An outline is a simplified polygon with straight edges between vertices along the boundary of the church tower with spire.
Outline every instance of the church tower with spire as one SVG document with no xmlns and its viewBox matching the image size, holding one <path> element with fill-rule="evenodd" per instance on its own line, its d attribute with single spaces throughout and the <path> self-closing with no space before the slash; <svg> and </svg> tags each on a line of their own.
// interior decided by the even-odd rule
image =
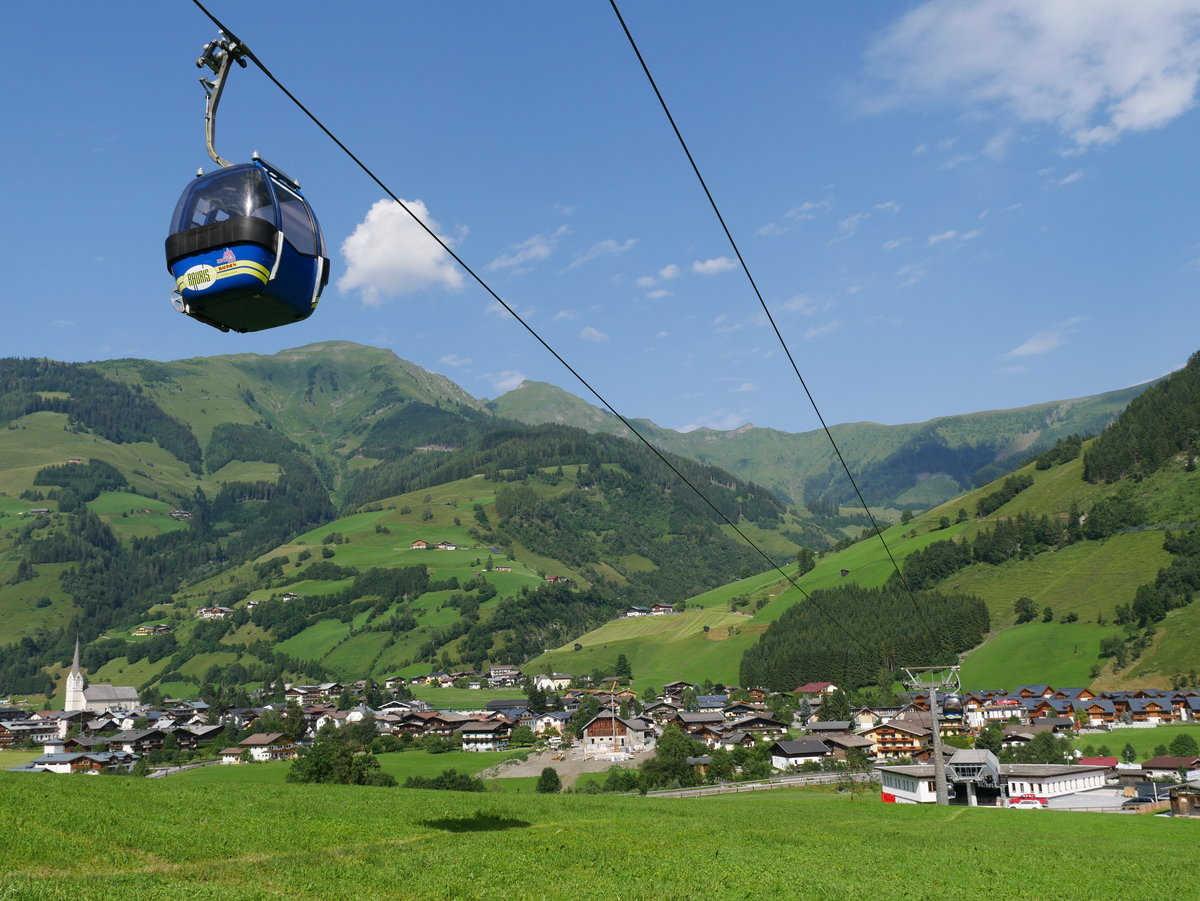
<svg viewBox="0 0 1200 901">
<path fill-rule="evenodd" d="M 84 678 L 80 670 L 80 651 L 79 640 L 77 636 L 71 670 L 66 679 L 66 693 L 64 711 L 76 711 L 86 709 L 86 702 L 84 692 Z"/>
</svg>

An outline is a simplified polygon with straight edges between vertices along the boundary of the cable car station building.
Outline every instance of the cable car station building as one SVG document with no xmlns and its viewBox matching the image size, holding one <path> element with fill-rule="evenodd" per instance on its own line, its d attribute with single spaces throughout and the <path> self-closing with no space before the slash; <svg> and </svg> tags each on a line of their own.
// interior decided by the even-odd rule
<svg viewBox="0 0 1200 901">
<path fill-rule="evenodd" d="M 1031 795 L 1041 798 L 1058 797 L 1104 787 L 1107 767 L 1101 766 L 1026 764 L 1000 764 L 992 752 L 959 750 L 947 762 L 947 778 L 954 790 L 953 795 L 959 803 L 991 805 L 1004 805 L 1010 798 Z M 876 767 L 881 779 L 882 799 L 888 803 L 935 803 L 934 766 L 930 764 Z"/>
</svg>

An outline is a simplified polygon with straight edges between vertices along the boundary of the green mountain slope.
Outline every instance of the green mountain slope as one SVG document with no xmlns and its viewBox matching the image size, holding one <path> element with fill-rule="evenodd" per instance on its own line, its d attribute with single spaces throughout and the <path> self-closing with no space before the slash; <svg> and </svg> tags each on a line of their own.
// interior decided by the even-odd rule
<svg viewBox="0 0 1200 901">
<path fill-rule="evenodd" d="M 1143 385 L 1084 398 L 1049 402 L 1023 408 L 943 417 L 924 423 L 890 426 L 871 423 L 853 423 L 831 426 L 831 431 L 869 502 L 896 508 L 927 508 L 946 501 L 1001 474 L 1030 453 L 1044 449 L 1072 434 L 1096 434 L 1115 419 L 1130 401 L 1147 388 Z M 837 504 L 857 503 L 823 431 L 792 433 L 746 425 L 728 432 L 702 428 L 683 434 L 640 419 L 633 424 L 660 448 L 721 466 L 740 476 L 768 487 L 796 504 L 816 500 Z M 530 423 L 555 422 L 624 437 L 629 431 L 617 418 L 560 389 L 544 383 L 527 382 L 486 405 L 498 415 Z"/>
<path fill-rule="evenodd" d="M 1009 688 L 1028 683 L 1098 686 L 1170 686 L 1174 678 L 1200 669 L 1194 638 L 1200 634 L 1200 604 L 1192 603 L 1166 613 L 1136 655 L 1131 651 L 1123 667 L 1112 656 L 1100 657 L 1101 641 L 1128 637 L 1131 649 L 1147 636 L 1147 630 L 1114 623 L 1119 606 L 1132 605 L 1140 587 L 1149 584 L 1175 558 L 1163 548 L 1165 536 L 1195 523 L 1200 505 L 1200 475 L 1180 458 L 1141 480 L 1097 485 L 1083 480 L 1084 460 L 1079 458 L 1041 471 L 1031 464 L 1018 472 L 1032 479 L 1032 485 L 984 518 L 971 515 L 978 502 L 1002 486 L 999 480 L 883 532 L 883 537 L 901 567 L 910 556 L 942 540 L 971 541 L 1020 515 L 1065 519 L 1072 508 L 1085 512 L 1118 496 L 1134 495 L 1144 512 L 1143 523 L 1119 533 L 996 563 L 972 563 L 936 584 L 940 590 L 976 595 L 988 604 L 993 635 L 964 657 L 964 681 L 972 688 Z M 530 665 L 569 673 L 611 666 L 620 653 L 630 659 L 638 685 L 657 685 L 677 679 L 738 683 L 742 655 L 785 610 L 808 601 L 776 573 L 770 572 L 692 598 L 684 615 L 612 622 L 538 658 Z M 894 570 L 879 539 L 868 537 L 845 549 L 820 556 L 814 569 L 797 580 L 807 593 L 851 583 L 869 587 L 883 586 L 893 577 Z M 1018 624 L 1014 604 L 1021 596 L 1031 598 L 1038 614 L 1032 622 Z M 1051 622 L 1041 622 L 1046 607 L 1052 609 Z"/>
<path fill-rule="evenodd" d="M 723 532 L 718 518 L 641 445 L 563 427 L 531 426 L 494 419 L 452 384 L 368 347 L 317 345 L 273 357 L 241 356 L 163 364 L 125 360 L 90 366 L 14 362 L 0 389 L 7 453 L 0 530 L 0 613 L 12 644 L 0 648 L 0 690 L 47 691 L 79 633 L 87 640 L 83 665 L 91 673 L 186 697 L 218 683 L 237 693 L 284 680 L 385 676 L 412 665 L 475 666 L 524 659 L 606 620 L 628 603 L 675 599 L 728 581 L 752 565 L 754 554 Z M 777 532 L 786 511 L 770 494 L 715 467 L 679 458 L 674 461 L 727 515 L 770 538 L 773 552 L 787 558 L 796 546 Z M 95 415 L 83 398 L 124 397 L 109 420 Z M 237 612 L 224 621 L 201 621 L 194 615 L 201 606 L 228 606 Z M 416 539 L 453 543 L 463 550 L 413 551 Z M 170 634 L 134 639 L 133 627 L 166 623 Z"/>
<path fill-rule="evenodd" d="M 622 438 L 592 407 L 551 386 L 530 384 L 485 406 L 448 381 L 376 349 L 332 341 L 270 356 L 238 355 L 163 363 L 127 359 L 82 365 L 0 360 L 0 691 L 51 691 L 78 633 L 86 638 L 85 669 L 102 678 L 189 696 L 211 683 L 239 693 L 286 679 L 382 677 L 406 670 L 521 662 L 569 672 L 607 672 L 624 652 L 640 682 L 685 678 L 737 682 L 742 654 L 801 596 L 773 574 L 750 576 L 762 563 L 647 450 Z M 1001 483 L 988 484 L 886 532 L 899 561 L 951 536 L 967 542 L 1023 513 L 1063 518 L 1106 501 L 1136 502 L 1149 529 L 1104 535 L 1024 559 L 972 564 L 944 579 L 944 589 L 974 593 L 987 601 L 994 630 L 1011 628 L 1013 601 L 1023 594 L 1075 621 L 1051 624 L 1082 648 L 1071 672 L 1100 665 L 1105 679 L 1164 678 L 1187 669 L 1193 608 L 1172 609 L 1156 631 L 1127 635 L 1120 662 L 1095 656 L 1120 604 L 1133 609 L 1136 593 L 1173 559 L 1161 545 L 1165 527 L 1194 519 L 1197 477 L 1182 459 L 1107 485 L 1084 482 L 1080 458 L 1027 469 L 1033 484 L 984 517 L 975 506 Z M 776 559 L 791 560 L 799 543 L 819 548 L 857 537 L 867 519 L 845 515 L 829 492 L 824 436 L 755 429 L 682 435 L 644 423 L 685 475 Z M 896 427 L 861 424 L 836 427 L 869 492 L 893 502 L 920 494 L 928 503 L 987 469 L 1000 446 L 1026 451 L 1114 414 L 1128 399 L 1119 392 L 1080 401 Z M 876 541 L 860 541 L 821 558 L 801 583 L 807 591 L 847 584 L 884 586 L 892 568 Z M 613 621 L 627 604 L 688 600 L 685 613 L 641 621 Z M 817 515 L 805 518 L 776 499 L 799 485 Z M 729 473 L 720 459 L 775 479 L 772 492 Z M 235 608 L 229 621 L 200 622 L 194 612 L 206 604 Z M 971 657 L 988 676 L 987 661 L 1008 639 L 992 639 Z M 134 639 L 134 626 L 168 623 L 172 634 Z M 413 551 L 415 540 L 453 543 L 459 550 Z M 552 417 L 560 424 L 523 425 L 516 419 Z"/>
</svg>

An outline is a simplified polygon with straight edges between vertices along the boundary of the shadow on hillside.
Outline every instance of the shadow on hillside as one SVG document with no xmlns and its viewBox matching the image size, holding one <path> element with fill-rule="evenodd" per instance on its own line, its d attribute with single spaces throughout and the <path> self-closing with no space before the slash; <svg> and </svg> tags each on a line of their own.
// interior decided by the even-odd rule
<svg viewBox="0 0 1200 901">
<path fill-rule="evenodd" d="M 456 833 L 473 832 L 499 831 L 518 828 L 526 828 L 533 824 L 526 821 L 502 817 L 494 814 L 488 814 L 477 810 L 472 817 L 447 818 L 421 821 L 420 825 Z"/>
</svg>

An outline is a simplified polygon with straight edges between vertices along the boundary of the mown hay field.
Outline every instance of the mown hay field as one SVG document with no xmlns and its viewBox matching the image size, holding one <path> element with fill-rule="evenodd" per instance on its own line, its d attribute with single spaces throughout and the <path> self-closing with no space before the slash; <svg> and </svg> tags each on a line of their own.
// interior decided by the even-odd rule
<svg viewBox="0 0 1200 901">
<path fill-rule="evenodd" d="M 1143 816 L 901 806 L 826 792 L 784 790 L 693 799 L 449 792 L 300 785 L 224 785 L 111 777 L 34 776 L 0 773 L 0 817 L 8 826 L 0 846 L 1 897 L 28 899 L 193 899 L 520 899 L 596 896 L 628 899 L 857 898 L 868 880 L 894 899 L 1147 899 L 1178 895 L 1178 881 L 1200 838 L 1200 822 Z"/>
</svg>

